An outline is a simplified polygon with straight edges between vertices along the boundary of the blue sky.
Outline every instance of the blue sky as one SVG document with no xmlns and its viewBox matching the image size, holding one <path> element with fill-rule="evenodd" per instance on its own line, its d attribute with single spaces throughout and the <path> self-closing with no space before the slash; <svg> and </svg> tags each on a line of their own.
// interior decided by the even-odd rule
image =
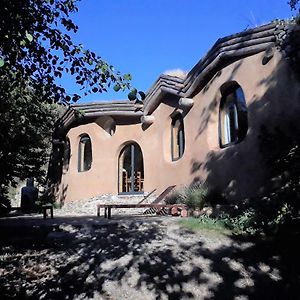
<svg viewBox="0 0 300 300">
<path fill-rule="evenodd" d="M 296 13 L 291 11 L 286 0 L 230 0 L 226 1 L 176 0 L 82 0 L 79 4 L 79 11 L 73 18 L 79 27 L 79 31 L 76 35 L 75 42 L 83 43 L 85 47 L 96 52 L 103 58 L 123 73 L 130 73 L 133 77 L 132 84 L 140 90 L 147 91 L 160 74 L 168 70 L 179 69 L 189 71 L 212 46 L 218 38 L 266 23 L 277 18 L 285 19 L 290 17 Z M 114 100 L 127 98 L 127 93 L 116 93 L 112 91 L 104 94 L 93 94 L 85 97 L 80 101 Z M 79 92 L 79 88 L 70 79 L 61 81 L 70 92 Z"/>
</svg>

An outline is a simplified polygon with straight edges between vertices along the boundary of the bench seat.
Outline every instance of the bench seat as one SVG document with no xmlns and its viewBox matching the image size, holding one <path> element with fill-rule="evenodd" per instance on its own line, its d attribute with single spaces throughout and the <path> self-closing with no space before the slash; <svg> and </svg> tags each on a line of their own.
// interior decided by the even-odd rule
<svg viewBox="0 0 300 300">
<path fill-rule="evenodd" d="M 111 219 L 111 209 L 113 208 L 117 209 L 118 208 L 154 208 L 158 209 L 169 208 L 169 209 L 176 208 L 178 209 L 179 208 L 186 210 L 186 205 L 184 204 L 155 204 L 151 203 L 153 204 L 97 204 L 97 216 L 100 216 L 100 209 L 103 208 L 104 208 L 104 217 L 110 219 Z"/>
</svg>

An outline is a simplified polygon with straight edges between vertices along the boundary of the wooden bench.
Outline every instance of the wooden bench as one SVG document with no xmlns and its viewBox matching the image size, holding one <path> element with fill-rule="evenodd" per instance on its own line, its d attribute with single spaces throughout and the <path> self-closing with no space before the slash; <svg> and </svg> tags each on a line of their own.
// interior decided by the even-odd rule
<svg viewBox="0 0 300 300">
<path fill-rule="evenodd" d="M 53 219 L 53 205 L 51 204 L 44 204 L 46 205 L 42 205 L 43 214 L 43 218 L 46 219 L 47 217 L 47 210 L 50 210 L 51 219 Z"/>
<path fill-rule="evenodd" d="M 97 214 L 98 218 L 100 215 L 100 209 L 104 207 L 104 217 L 110 219 L 111 219 L 111 209 L 114 208 L 151 208 L 162 209 L 167 208 L 171 210 L 175 208 L 178 210 L 180 207 L 180 209 L 185 212 L 181 214 L 184 218 L 187 214 L 186 213 L 186 205 L 184 204 L 155 204 L 151 203 L 153 204 L 97 204 Z"/>
</svg>

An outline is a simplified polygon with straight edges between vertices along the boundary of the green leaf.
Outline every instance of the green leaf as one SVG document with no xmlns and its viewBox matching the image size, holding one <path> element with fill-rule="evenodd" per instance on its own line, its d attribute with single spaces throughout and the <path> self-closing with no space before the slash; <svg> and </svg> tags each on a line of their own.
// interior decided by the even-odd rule
<svg viewBox="0 0 300 300">
<path fill-rule="evenodd" d="M 140 91 L 138 92 L 141 98 L 141 100 L 144 100 L 146 96 L 144 92 Z"/>
<path fill-rule="evenodd" d="M 5 62 L 1 57 L 0 59 L 0 67 L 3 67 L 5 63 Z"/>
<path fill-rule="evenodd" d="M 123 76 L 126 81 L 128 81 L 132 80 L 132 78 L 131 74 L 124 74 L 124 76 Z"/>
<path fill-rule="evenodd" d="M 132 101 L 136 100 L 137 98 L 137 91 L 134 87 L 134 89 L 132 89 L 128 95 L 128 99 Z"/>
<path fill-rule="evenodd" d="M 33 36 L 27 32 L 26 33 L 26 37 L 30 43 L 31 42 L 33 41 Z"/>
<path fill-rule="evenodd" d="M 107 70 L 107 65 L 105 64 L 101 67 L 101 70 L 104 74 Z"/>
<path fill-rule="evenodd" d="M 118 92 L 121 88 L 122 87 L 118 84 L 117 84 L 113 87 L 114 91 Z"/>
</svg>

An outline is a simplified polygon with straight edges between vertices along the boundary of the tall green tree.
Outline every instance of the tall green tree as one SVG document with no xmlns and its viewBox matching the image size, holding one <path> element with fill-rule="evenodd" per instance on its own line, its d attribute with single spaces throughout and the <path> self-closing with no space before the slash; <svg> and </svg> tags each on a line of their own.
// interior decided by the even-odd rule
<svg viewBox="0 0 300 300">
<path fill-rule="evenodd" d="M 1 0 L 0 9 L 0 187 L 6 187 L 16 181 L 30 176 L 39 177 L 43 175 L 43 166 L 47 160 L 49 145 L 53 123 L 57 116 L 55 110 L 48 103 L 68 103 L 80 99 L 80 94 L 104 92 L 112 85 L 115 91 L 123 90 L 131 88 L 130 83 L 131 78 L 130 74 L 122 75 L 95 53 L 86 49 L 80 44 L 74 43 L 72 37 L 77 32 L 78 28 L 72 20 L 72 15 L 78 11 L 78 0 Z M 71 94 L 62 86 L 58 84 L 56 78 L 60 78 L 66 74 L 73 75 L 83 93 Z M 138 93 L 133 88 L 128 95 L 131 100 L 135 100 Z"/>
<path fill-rule="evenodd" d="M 24 90 L 23 83 L 12 83 L 2 76 L 0 78 L 0 91 L 6 90 L 11 92 L 0 93 L 0 189 L 4 193 L 9 185 L 14 185 L 20 180 L 30 177 L 34 177 L 40 180 L 45 174 L 45 164 L 50 154 L 51 144 L 50 144 L 53 125 L 58 116 L 59 111 L 57 104 L 51 104 L 41 101 L 40 95 L 30 87 L 30 83 Z"/>
</svg>

